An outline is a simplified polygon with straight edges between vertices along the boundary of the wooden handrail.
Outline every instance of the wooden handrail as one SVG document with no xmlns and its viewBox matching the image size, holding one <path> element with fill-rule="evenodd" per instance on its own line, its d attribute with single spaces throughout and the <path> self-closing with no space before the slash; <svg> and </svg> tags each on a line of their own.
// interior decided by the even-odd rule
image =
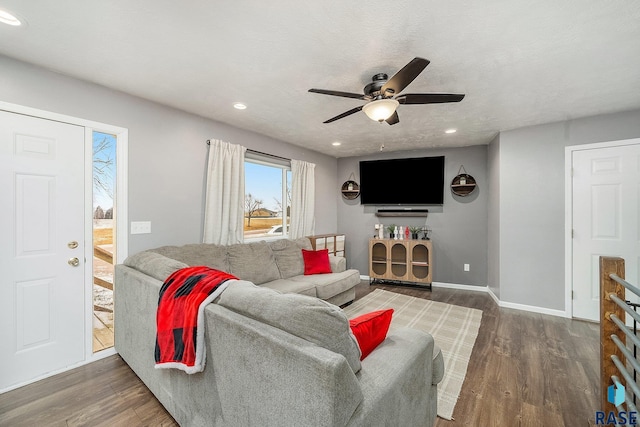
<svg viewBox="0 0 640 427">
<path fill-rule="evenodd" d="M 113 254 L 99 246 L 94 246 L 94 257 L 99 259 L 110 264 L 113 264 Z M 106 289 L 113 290 L 113 283 L 109 281 L 105 280 L 94 275 L 93 280 L 94 284 Z M 101 307 L 94 304 L 94 310 L 99 311 L 112 312 L 112 310 L 107 308 Z"/>
<path fill-rule="evenodd" d="M 102 287 L 109 290 L 113 290 L 113 283 L 110 282 L 100 278 L 96 276 L 93 276 L 94 284 Z"/>
<path fill-rule="evenodd" d="M 94 256 L 97 258 L 110 264 L 113 264 L 113 254 L 110 252 L 98 246 L 94 246 Z"/>
<path fill-rule="evenodd" d="M 616 411 L 615 406 L 607 400 L 607 387 L 612 384 L 611 376 L 619 374 L 617 368 L 611 359 L 611 355 L 616 355 L 624 365 L 626 360 L 622 352 L 612 340 L 610 336 L 616 334 L 626 346 L 626 335 L 618 333 L 619 328 L 610 318 L 613 313 L 623 321 L 626 317 L 624 309 L 610 299 L 610 295 L 614 294 L 624 301 L 625 297 L 625 288 L 614 280 L 610 278 L 610 274 L 615 274 L 624 280 L 625 274 L 625 262 L 623 258 L 605 257 L 600 257 L 600 356 L 601 378 L 601 407 L 604 412 Z M 623 386 L 625 381 L 621 378 Z"/>
</svg>

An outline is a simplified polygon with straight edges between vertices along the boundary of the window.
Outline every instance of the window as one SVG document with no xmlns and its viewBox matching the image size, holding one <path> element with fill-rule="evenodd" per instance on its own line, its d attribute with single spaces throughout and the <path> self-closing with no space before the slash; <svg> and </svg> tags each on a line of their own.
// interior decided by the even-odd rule
<svg viewBox="0 0 640 427">
<path fill-rule="evenodd" d="M 92 134 L 93 138 L 93 243 L 94 247 L 93 270 L 93 352 L 112 347 L 114 343 L 113 310 L 113 291 L 114 259 L 115 212 L 116 184 L 116 156 L 117 136 L 93 130 Z"/>
<path fill-rule="evenodd" d="M 291 188 L 291 174 L 290 161 L 253 152 L 249 151 L 245 154 L 245 194 L 244 217 L 244 239 L 246 240 L 288 236 L 288 231 L 290 212 Z"/>
</svg>

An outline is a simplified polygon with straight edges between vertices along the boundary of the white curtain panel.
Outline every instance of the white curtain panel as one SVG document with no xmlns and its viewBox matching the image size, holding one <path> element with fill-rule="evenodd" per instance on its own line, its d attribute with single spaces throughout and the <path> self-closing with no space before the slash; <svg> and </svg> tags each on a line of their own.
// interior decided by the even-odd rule
<svg viewBox="0 0 640 427">
<path fill-rule="evenodd" d="M 291 196 L 291 209 L 289 237 L 294 239 L 314 234 L 315 222 L 315 181 L 314 174 L 315 164 L 297 160 L 291 160 L 292 179 Z"/>
<path fill-rule="evenodd" d="M 244 226 L 244 161 L 246 148 L 242 146 L 212 139 L 209 147 L 205 210 L 203 242 L 224 245 L 239 243 L 243 242 Z"/>
</svg>

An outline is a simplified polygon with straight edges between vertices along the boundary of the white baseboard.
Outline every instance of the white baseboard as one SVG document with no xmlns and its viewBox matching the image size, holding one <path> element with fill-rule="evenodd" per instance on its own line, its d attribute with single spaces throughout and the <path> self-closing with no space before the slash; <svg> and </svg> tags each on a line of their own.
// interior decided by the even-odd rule
<svg viewBox="0 0 640 427">
<path fill-rule="evenodd" d="M 500 300 L 488 286 L 480 286 L 456 284 L 437 282 L 432 282 L 433 287 L 438 287 L 454 289 L 458 289 L 488 293 L 499 307 L 515 309 L 560 317 L 570 318 L 565 311 L 553 309 L 509 302 Z"/>
<path fill-rule="evenodd" d="M 488 286 L 474 285 L 460 284 L 441 282 L 432 282 L 432 286 L 435 287 L 466 290 L 480 292 L 488 292 Z"/>
<path fill-rule="evenodd" d="M 570 318 L 565 311 L 561 310 L 551 309 L 542 307 L 526 305 L 522 304 L 508 302 L 504 301 L 500 301 L 499 306 L 505 308 L 509 308 L 519 310 L 532 312 L 560 317 Z"/>
<path fill-rule="evenodd" d="M 565 311 L 540 307 L 503 301 L 502 302 L 488 286 L 460 284 L 441 282 L 432 282 L 432 288 L 443 288 L 464 290 L 478 292 L 488 293 L 499 307 L 531 312 L 560 317 L 571 318 Z M 369 280 L 369 276 L 361 275 L 361 280 Z"/>
<path fill-rule="evenodd" d="M 492 289 L 487 286 L 487 291 L 497 305 L 500 306 L 501 302 L 497 295 L 494 293 Z"/>
</svg>

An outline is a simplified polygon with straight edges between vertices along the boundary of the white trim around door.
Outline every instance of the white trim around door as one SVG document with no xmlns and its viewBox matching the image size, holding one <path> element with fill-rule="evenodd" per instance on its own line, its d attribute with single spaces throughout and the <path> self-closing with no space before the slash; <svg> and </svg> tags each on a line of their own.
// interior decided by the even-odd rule
<svg viewBox="0 0 640 427">
<path fill-rule="evenodd" d="M 122 263 L 128 254 L 128 184 L 128 129 L 121 127 L 15 104 L 0 101 L 0 110 L 84 127 L 85 131 L 85 144 L 91 144 L 93 131 L 98 131 L 115 135 L 117 139 L 116 152 L 116 185 L 115 212 L 116 230 L 115 241 L 116 257 L 113 263 Z M 85 358 L 81 363 L 67 367 L 63 371 L 115 354 L 115 349 L 111 348 L 95 353 L 92 348 L 92 338 L 93 304 L 92 297 L 93 273 L 90 268 L 85 268 L 85 302 L 86 306 L 85 327 Z M 92 204 L 93 173 L 92 168 L 93 155 L 91 149 L 85 149 L 85 174 L 84 178 L 85 188 L 85 199 L 90 202 L 85 204 L 85 236 L 91 236 L 93 231 L 92 226 L 93 211 Z M 93 245 L 87 244 L 85 248 L 84 258 L 88 260 L 93 260 Z M 53 375 L 60 372 L 51 372 L 45 376 Z M 36 378 L 35 381 L 43 378 Z M 21 384 L 15 387 L 25 385 Z"/>
<path fill-rule="evenodd" d="M 567 317 L 573 318 L 573 300 L 572 296 L 573 284 L 573 230 L 574 226 L 573 221 L 573 154 L 578 151 L 610 148 L 619 146 L 640 145 L 640 138 L 629 139 L 588 144 L 569 146 L 565 147 L 565 310 Z"/>
</svg>

